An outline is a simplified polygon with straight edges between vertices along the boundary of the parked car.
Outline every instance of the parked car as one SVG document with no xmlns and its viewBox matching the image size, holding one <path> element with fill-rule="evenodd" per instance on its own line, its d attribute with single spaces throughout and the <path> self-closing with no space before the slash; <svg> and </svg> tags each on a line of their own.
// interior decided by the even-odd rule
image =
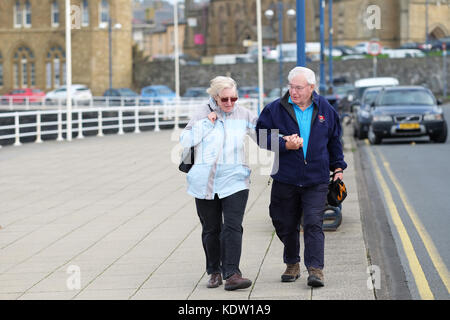
<svg viewBox="0 0 450 320">
<path fill-rule="evenodd" d="M 209 94 L 206 92 L 207 88 L 205 87 L 189 87 L 191 88 L 187 88 L 183 96 L 183 97 L 192 98 L 204 98 L 209 97 Z"/>
<path fill-rule="evenodd" d="M 366 78 L 355 81 L 354 85 L 355 87 L 355 103 L 359 102 L 363 95 L 365 90 L 370 87 L 385 86 L 395 86 L 399 85 L 399 83 L 398 79 L 391 77 L 376 77 L 372 78 Z"/>
<path fill-rule="evenodd" d="M 113 89 L 108 89 L 104 92 L 103 96 L 105 97 L 105 101 L 108 105 L 113 106 L 114 106 L 127 105 L 125 106 L 136 105 L 139 101 L 139 95 L 135 92 L 133 91 L 129 88 L 111 88 Z"/>
<path fill-rule="evenodd" d="M 239 87 L 238 92 L 240 98 L 254 98 L 258 99 L 259 97 L 259 91 L 258 87 L 248 86 L 244 86 L 246 87 Z"/>
<path fill-rule="evenodd" d="M 384 51 L 384 54 L 387 54 L 389 58 L 421 58 L 426 56 L 421 50 L 417 49 L 389 49 Z"/>
<path fill-rule="evenodd" d="M 163 104 L 167 101 L 173 100 L 176 96 L 175 92 L 174 92 L 168 87 L 164 85 L 152 85 L 142 88 L 141 93 L 142 99 L 141 101 L 145 103 Z"/>
<path fill-rule="evenodd" d="M 419 49 L 419 50 L 421 49 L 420 44 L 421 43 L 413 42 L 408 42 L 403 44 L 398 48 L 401 49 Z"/>
<path fill-rule="evenodd" d="M 367 138 L 367 135 L 371 121 L 371 117 L 370 113 L 372 104 L 375 100 L 380 91 L 381 91 L 382 87 L 373 87 L 365 90 L 365 91 L 361 100 L 360 107 L 356 108 L 353 108 L 352 120 L 353 124 L 353 134 L 355 138 L 362 139 Z"/>
<path fill-rule="evenodd" d="M 336 110 L 336 111 L 340 111 L 339 108 L 339 103 L 341 99 L 342 99 L 350 93 L 348 92 L 353 92 L 354 88 L 354 86 L 350 84 L 341 84 L 343 85 L 333 86 L 333 91 L 325 96 L 325 97 L 328 101 Z"/>
<path fill-rule="evenodd" d="M 353 48 L 349 46 L 343 45 L 339 45 L 337 46 L 332 47 L 337 50 L 340 50 L 344 56 L 347 55 L 354 55 L 359 53 Z"/>
<path fill-rule="evenodd" d="M 270 90 L 268 94 L 264 97 L 264 105 L 266 105 L 279 98 L 280 98 L 289 90 L 288 87 L 283 87 L 281 93 L 281 97 L 280 94 L 280 88 L 274 88 Z"/>
<path fill-rule="evenodd" d="M 1 97 L 2 104 L 9 104 L 10 102 L 16 104 L 20 104 L 28 102 L 31 103 L 39 103 L 43 102 L 46 93 L 39 89 L 35 88 L 22 88 L 20 89 L 14 89 L 9 92 Z"/>
<path fill-rule="evenodd" d="M 72 84 L 71 87 L 71 92 L 72 102 L 74 105 L 78 105 L 82 104 L 89 105 L 93 98 L 91 90 L 87 86 L 80 84 Z M 67 94 L 67 86 L 62 86 L 49 92 L 45 95 L 45 102 L 48 104 L 66 104 Z"/>
<path fill-rule="evenodd" d="M 356 54 L 368 54 L 368 50 L 369 42 L 361 42 L 357 44 L 352 48 L 358 53 Z"/>
<path fill-rule="evenodd" d="M 444 118 L 443 110 L 437 105 L 440 104 L 429 89 L 419 86 L 400 86 L 396 87 L 383 88 L 377 96 L 370 109 L 371 122 L 368 133 L 368 139 L 371 144 L 380 144 L 383 138 L 394 137 L 411 137 L 428 135 L 433 142 L 444 143 L 447 138 L 447 124 Z"/>
</svg>

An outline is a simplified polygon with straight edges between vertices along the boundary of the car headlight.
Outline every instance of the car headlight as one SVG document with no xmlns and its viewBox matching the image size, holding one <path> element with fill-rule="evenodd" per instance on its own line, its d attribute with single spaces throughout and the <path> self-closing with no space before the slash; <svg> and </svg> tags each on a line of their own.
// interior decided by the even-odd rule
<svg viewBox="0 0 450 320">
<path fill-rule="evenodd" d="M 424 120 L 427 121 L 437 121 L 435 120 L 439 121 L 444 119 L 443 118 L 442 114 L 428 114 L 424 115 Z"/>
<path fill-rule="evenodd" d="M 374 122 L 391 122 L 392 120 L 391 116 L 385 115 L 376 115 L 378 116 L 374 116 L 373 119 Z"/>
<path fill-rule="evenodd" d="M 370 113 L 368 111 L 362 110 L 360 112 L 361 117 L 365 118 L 369 118 L 370 117 Z"/>
</svg>

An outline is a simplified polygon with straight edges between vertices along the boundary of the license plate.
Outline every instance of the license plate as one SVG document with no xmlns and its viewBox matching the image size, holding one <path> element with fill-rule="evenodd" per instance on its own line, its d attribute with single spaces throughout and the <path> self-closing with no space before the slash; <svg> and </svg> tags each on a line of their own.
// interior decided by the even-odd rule
<svg viewBox="0 0 450 320">
<path fill-rule="evenodd" d="M 398 129 L 406 130 L 419 129 L 420 127 L 419 123 L 402 123 L 398 125 Z"/>
</svg>

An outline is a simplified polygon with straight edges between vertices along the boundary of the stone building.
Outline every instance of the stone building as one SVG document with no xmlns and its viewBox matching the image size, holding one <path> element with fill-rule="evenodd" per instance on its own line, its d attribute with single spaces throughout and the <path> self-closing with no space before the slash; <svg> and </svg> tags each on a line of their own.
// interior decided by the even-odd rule
<svg viewBox="0 0 450 320">
<path fill-rule="evenodd" d="M 65 0 L 1 0 L 0 5 L 0 95 L 14 88 L 35 87 L 48 91 L 65 84 Z M 109 57 L 108 20 L 112 20 L 112 63 L 113 87 L 130 87 L 132 83 L 132 47 L 131 24 L 132 19 L 131 0 L 71 0 L 73 17 L 72 42 L 72 82 L 87 85 L 92 91 L 94 95 L 101 95 L 109 86 Z"/>
<path fill-rule="evenodd" d="M 379 39 L 384 46 L 397 47 L 406 42 L 425 42 L 426 0 L 333 0 L 333 44 L 338 45 L 352 45 L 375 38 Z M 193 0 L 186 0 L 186 17 L 187 23 L 184 48 L 186 53 L 196 56 L 246 52 L 244 40 L 257 40 L 256 19 L 256 0 L 211 0 L 207 2 L 200 2 Z M 295 18 L 289 18 L 286 12 L 289 8 L 296 9 L 296 0 L 261 0 L 262 12 L 262 33 L 264 45 L 276 45 L 278 41 L 278 23 L 277 2 L 283 2 L 283 42 L 296 42 L 296 23 Z M 428 28 L 430 38 L 438 38 L 450 35 L 450 0 L 428 0 Z M 306 34 L 306 42 L 316 42 L 320 40 L 319 27 L 319 0 L 306 0 L 305 16 Z M 379 7 L 379 26 L 374 28 L 369 23 L 374 13 L 366 11 L 372 5 Z M 325 30 L 328 30 L 328 4 L 329 0 L 325 0 Z M 275 12 L 273 19 L 268 19 L 263 13 L 270 8 Z M 204 38 L 204 42 L 195 42 L 200 38 Z M 327 31 L 324 38 L 328 39 Z M 189 23 L 190 18 L 194 23 Z"/>
</svg>

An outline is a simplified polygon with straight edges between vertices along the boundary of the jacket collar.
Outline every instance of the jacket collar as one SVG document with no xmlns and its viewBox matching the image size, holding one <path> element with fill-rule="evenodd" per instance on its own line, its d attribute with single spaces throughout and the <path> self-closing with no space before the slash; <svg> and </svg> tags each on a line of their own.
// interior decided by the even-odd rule
<svg viewBox="0 0 450 320">
<path fill-rule="evenodd" d="M 289 92 L 288 90 L 282 98 L 281 97 L 280 103 L 284 109 L 288 112 L 292 119 L 298 124 L 294 108 L 289 102 Z M 312 96 L 312 100 L 314 111 L 313 109 L 312 123 L 318 113 L 319 105 L 319 96 L 314 90 Z"/>
</svg>

